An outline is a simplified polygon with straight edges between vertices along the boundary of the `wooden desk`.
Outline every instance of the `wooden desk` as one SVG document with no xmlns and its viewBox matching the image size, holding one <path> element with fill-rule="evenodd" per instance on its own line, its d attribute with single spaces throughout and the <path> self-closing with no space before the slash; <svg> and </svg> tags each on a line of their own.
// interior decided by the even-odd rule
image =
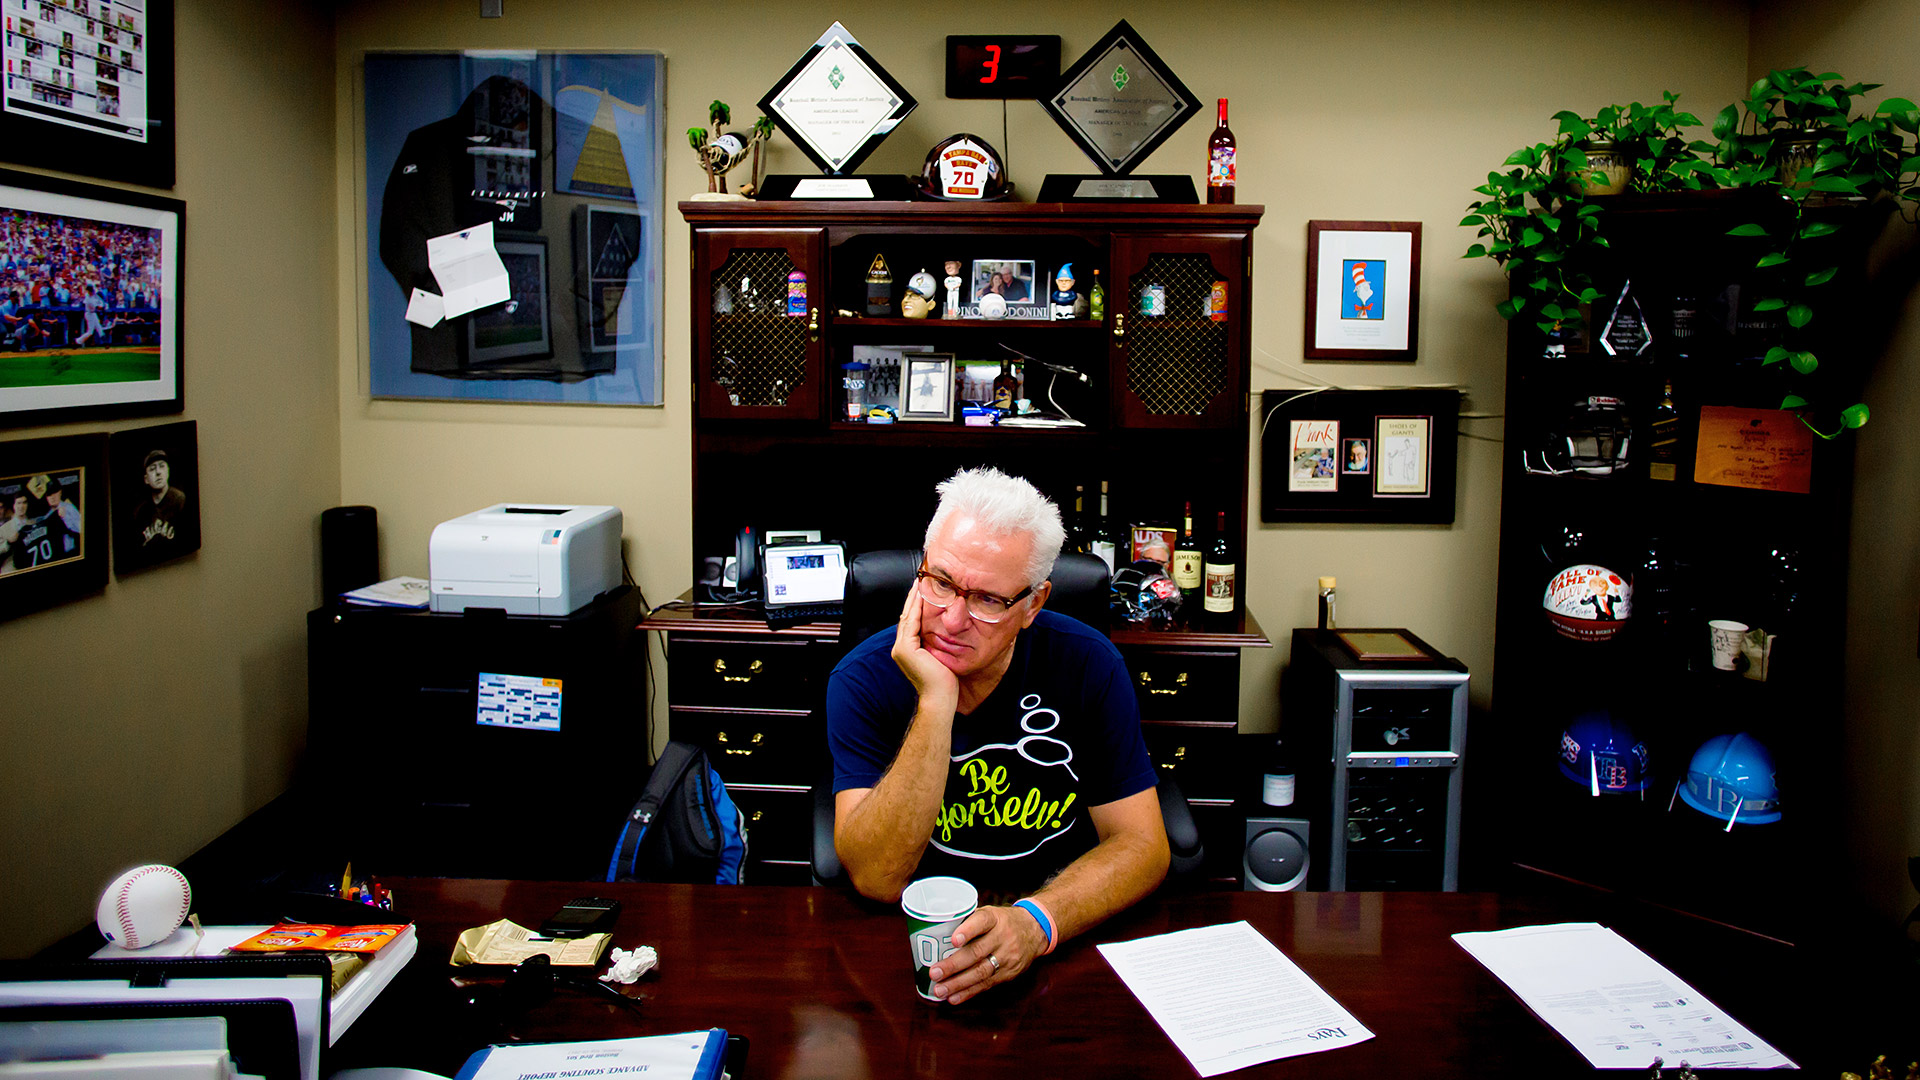
<svg viewBox="0 0 1920 1080">
<path fill-rule="evenodd" d="M 1804 977 L 1807 952 L 1691 921 L 1656 929 L 1641 916 L 1563 901 L 1513 900 L 1486 894 L 1197 893 L 1155 897 L 1041 960 L 1026 976 L 958 1007 L 926 1003 L 914 995 L 902 916 L 839 891 L 811 888 L 633 885 L 422 879 L 393 881 L 401 913 L 417 920 L 422 944 L 413 968 L 337 1046 L 333 1065 L 406 1064 L 452 1074 L 466 1053 L 488 1037 L 450 1006 L 445 958 L 458 931 L 504 916 L 531 926 L 568 900 L 591 891 L 624 901 L 615 943 L 656 947 L 661 967 L 628 991 L 644 1005 L 633 1011 L 603 997 L 567 990 L 508 1024 L 506 1034 L 529 1040 L 617 1037 L 720 1026 L 751 1039 L 748 1077 L 793 1080 L 814 1077 L 1192 1077 L 1190 1066 L 1099 954 L 1093 945 L 1238 919 L 1248 920 L 1377 1035 L 1359 1046 L 1262 1065 L 1240 1074 L 1250 1077 L 1553 1077 L 1589 1071 L 1586 1063 L 1449 939 L 1451 933 L 1586 917 L 1614 926 L 1811 1072 L 1863 1069 L 1877 1050 L 1856 1054 L 1899 1027 L 1833 1028 L 1804 1012 L 1833 985 Z"/>
</svg>

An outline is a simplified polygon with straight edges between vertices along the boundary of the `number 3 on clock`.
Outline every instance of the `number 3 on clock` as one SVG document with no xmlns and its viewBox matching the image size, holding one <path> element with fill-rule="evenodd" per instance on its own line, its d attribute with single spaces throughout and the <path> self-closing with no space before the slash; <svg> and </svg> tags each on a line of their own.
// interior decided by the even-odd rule
<svg viewBox="0 0 1920 1080">
<path fill-rule="evenodd" d="M 983 84 L 991 84 L 997 79 L 1000 62 L 1001 46 L 997 44 L 988 44 L 984 48 L 986 59 L 982 62 L 982 66 L 986 73 L 978 81 Z"/>
<path fill-rule="evenodd" d="M 1051 95 L 1059 76 L 1060 37 L 1044 35 L 949 35 L 946 40 L 946 94 L 949 98 L 1038 99 Z"/>
</svg>

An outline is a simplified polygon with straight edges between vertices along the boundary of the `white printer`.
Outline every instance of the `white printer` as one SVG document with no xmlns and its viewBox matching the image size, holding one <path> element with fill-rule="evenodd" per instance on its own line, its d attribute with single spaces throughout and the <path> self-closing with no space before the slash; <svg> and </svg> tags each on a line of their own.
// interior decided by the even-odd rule
<svg viewBox="0 0 1920 1080">
<path fill-rule="evenodd" d="M 499 608 L 512 615 L 566 616 L 586 606 L 598 595 L 619 586 L 622 580 L 621 536 L 623 515 L 617 507 L 503 503 L 440 523 L 431 534 L 429 556 L 431 611 L 461 612 L 471 608 Z"/>
</svg>

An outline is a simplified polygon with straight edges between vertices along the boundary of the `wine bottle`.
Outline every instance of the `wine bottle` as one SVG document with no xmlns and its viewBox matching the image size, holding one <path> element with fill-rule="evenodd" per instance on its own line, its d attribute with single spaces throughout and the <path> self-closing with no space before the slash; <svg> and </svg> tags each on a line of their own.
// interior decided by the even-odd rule
<svg viewBox="0 0 1920 1080">
<path fill-rule="evenodd" d="M 1204 557 L 1193 531 L 1193 522 L 1191 501 L 1185 503 L 1184 527 L 1176 542 L 1171 569 L 1171 576 L 1174 582 L 1183 592 L 1190 593 L 1201 588 L 1204 580 L 1203 562 Z"/>
<path fill-rule="evenodd" d="M 1318 628 L 1322 630 L 1332 630 L 1336 628 L 1336 578 L 1332 576 L 1323 576 L 1318 579 L 1319 590 L 1318 603 Z"/>
<path fill-rule="evenodd" d="M 1086 525 L 1083 484 L 1075 484 L 1071 514 L 1066 523 L 1065 549 L 1071 552 L 1082 553 L 1087 551 Z"/>
<path fill-rule="evenodd" d="M 1109 481 L 1102 480 L 1100 486 L 1100 492 L 1097 523 L 1089 538 L 1089 552 L 1102 559 L 1107 565 L 1110 575 L 1116 570 L 1116 550 L 1109 515 Z"/>
<path fill-rule="evenodd" d="M 1679 415 L 1673 399 L 1673 381 L 1668 378 L 1665 382 L 1661 400 L 1654 410 L 1650 421 L 1651 437 L 1649 469 L 1649 478 L 1653 480 L 1674 481 L 1677 477 L 1678 444 L 1680 431 Z"/>
<path fill-rule="evenodd" d="M 1233 545 L 1227 533 L 1227 515 L 1224 510 L 1217 513 L 1216 531 L 1203 565 L 1204 579 L 1204 610 L 1211 613 L 1222 614 L 1235 612 L 1237 603 L 1236 558 Z"/>
<path fill-rule="evenodd" d="M 1096 267 L 1092 272 L 1093 277 L 1090 292 L 1090 318 L 1094 321 L 1103 321 L 1104 317 L 1106 294 L 1099 276 L 1100 271 Z"/>
<path fill-rule="evenodd" d="M 1282 738 L 1275 737 L 1266 754 L 1263 766 L 1261 799 L 1264 804 L 1271 807 L 1290 807 L 1295 801 L 1297 778 L 1295 766 Z"/>
<path fill-rule="evenodd" d="M 1207 196 L 1208 203 L 1230 204 L 1235 202 L 1237 144 L 1227 122 L 1228 100 L 1221 97 L 1218 101 L 1218 115 L 1217 126 L 1210 137 L 1208 145 Z"/>
</svg>

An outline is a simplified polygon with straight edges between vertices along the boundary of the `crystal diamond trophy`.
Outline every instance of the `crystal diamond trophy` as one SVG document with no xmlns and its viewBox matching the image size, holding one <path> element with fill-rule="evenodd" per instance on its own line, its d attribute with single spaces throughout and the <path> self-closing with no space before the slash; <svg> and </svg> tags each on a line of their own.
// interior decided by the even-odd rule
<svg viewBox="0 0 1920 1080">
<path fill-rule="evenodd" d="M 1099 176 L 1049 175 L 1043 184 L 1038 201 L 1116 201 L 1197 202 L 1196 191 L 1191 175 L 1131 176 L 1132 171 L 1200 109 L 1200 103 L 1131 26 L 1122 19 L 1063 75 L 1059 89 L 1040 104 L 1100 169 Z"/>
<path fill-rule="evenodd" d="M 917 105 L 916 100 L 836 21 L 760 101 L 759 106 L 826 175 L 822 177 L 768 177 L 762 198 L 909 198 L 910 186 L 905 177 L 853 177 L 852 172 Z"/>
</svg>

